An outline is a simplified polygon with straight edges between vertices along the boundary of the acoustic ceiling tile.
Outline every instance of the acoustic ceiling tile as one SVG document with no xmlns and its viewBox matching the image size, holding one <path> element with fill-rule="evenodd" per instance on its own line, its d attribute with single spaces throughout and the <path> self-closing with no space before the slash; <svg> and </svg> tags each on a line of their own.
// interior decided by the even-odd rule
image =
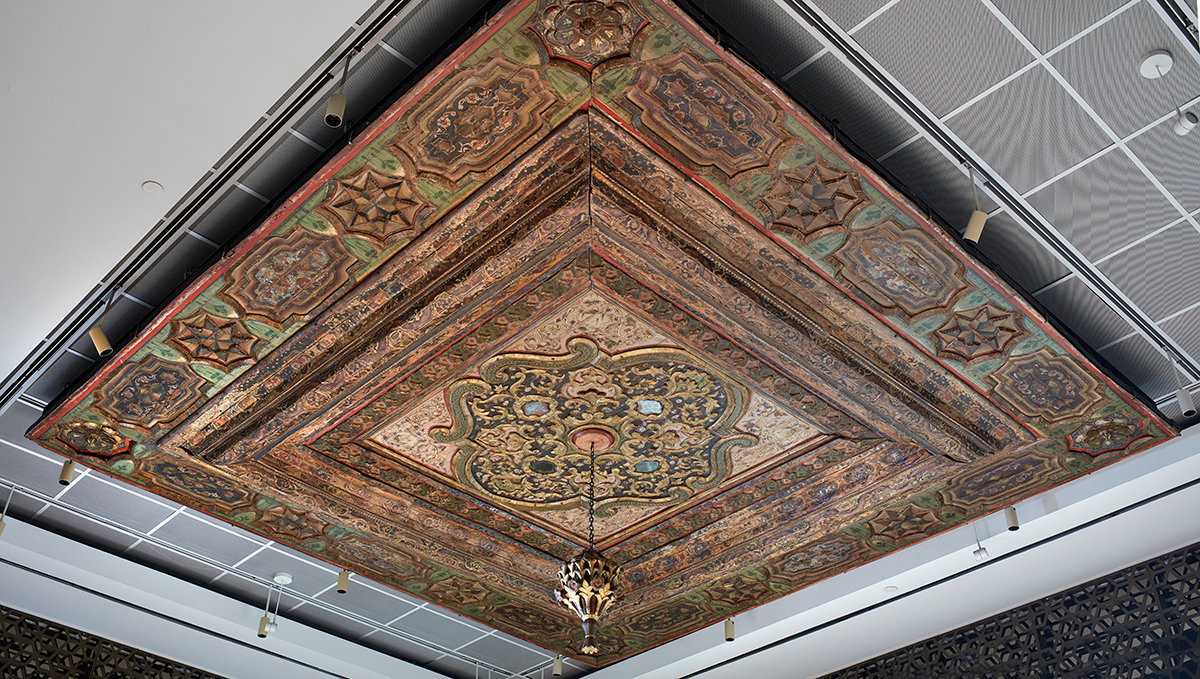
<svg viewBox="0 0 1200 679">
<path fill-rule="evenodd" d="M 1030 2 L 1026 0 L 992 0 L 994 4 L 1040 52 L 1045 53 L 1056 47 L 1127 3 L 1127 0 L 1058 0 L 1054 2 Z"/>
<path fill-rule="evenodd" d="M 1174 120 L 1173 116 L 1129 141 L 1127 146 L 1147 167 L 1155 177 L 1186 210 L 1193 212 L 1200 208 L 1200 181 L 1197 176 L 1197 169 L 1200 165 L 1200 134 L 1191 134 L 1181 137 L 1173 132 Z"/>
<path fill-rule="evenodd" d="M 1194 359 L 1200 359 L 1200 307 L 1196 307 L 1159 323 L 1160 328 L 1165 332 L 1188 354 Z"/>
<path fill-rule="evenodd" d="M 1181 101 L 1200 89 L 1200 64 L 1190 57 L 1172 30 L 1154 10 L 1149 2 L 1141 2 L 1051 57 L 1049 61 L 1118 135 L 1124 137 L 1170 111 Z M 1162 79 L 1146 79 L 1139 74 L 1139 66 L 1144 55 L 1154 49 L 1167 49 L 1175 53 L 1174 67 Z"/>
<path fill-rule="evenodd" d="M 323 592 L 316 598 L 337 607 L 385 624 L 413 610 L 417 605 L 396 597 L 379 586 L 352 575 L 346 594 L 338 594 L 334 588 Z"/>
<path fill-rule="evenodd" d="M 947 120 L 947 126 L 966 143 L 1018 193 L 1023 193 L 1094 154 L 1111 143 L 1096 123 L 1054 78 L 1043 68 L 1034 67 Z"/>
<path fill-rule="evenodd" d="M 766 69 L 768 73 L 778 78 L 788 73 L 822 49 L 822 43 L 791 15 L 774 2 L 765 2 L 742 4 L 731 3 L 726 0 L 697 0 L 696 5 L 712 19 L 720 25 L 722 34 L 729 36 L 752 54 Z"/>
<path fill-rule="evenodd" d="M 1070 270 L 1049 250 L 1010 215 L 1006 211 L 990 215 L 978 245 L 983 259 L 992 269 L 1003 273 L 1019 288 L 1029 294 L 1069 274 Z"/>
<path fill-rule="evenodd" d="M 1151 344 L 1141 335 L 1134 335 L 1101 351 L 1100 354 L 1139 388 L 1153 399 L 1175 391 L 1175 383 L 1168 364 L 1159 349 Z"/>
<path fill-rule="evenodd" d="M 1189 284 L 1194 272 L 1200 271 L 1200 235 L 1190 224 L 1182 223 L 1103 262 L 1099 267 L 1104 274 L 1152 319 L 1161 319 L 1200 301 L 1200 287 Z"/>
<path fill-rule="evenodd" d="M 223 564 L 230 566 L 236 564 L 260 547 L 262 543 L 253 541 L 243 536 L 186 514 L 178 514 L 154 532 L 155 537 L 196 553 L 205 555 Z"/>
<path fill-rule="evenodd" d="M 982 3 L 957 0 L 902 0 L 854 35 L 855 39 L 897 80 L 937 117 L 943 116 L 1030 62 L 1034 57 Z"/>
<path fill-rule="evenodd" d="M 882 156 L 917 133 L 903 117 L 887 104 L 833 54 L 825 54 L 784 82 L 784 86 L 790 95 L 809 110 L 820 111 L 825 121 L 836 121 L 837 129 L 872 157 Z"/>
<path fill-rule="evenodd" d="M 861 23 L 880 8 L 887 4 L 887 0 L 858 0 L 850 3 L 843 0 L 816 0 L 815 4 L 832 19 L 844 30 L 849 31 Z M 887 11 L 894 11 L 893 7 Z"/>
<path fill-rule="evenodd" d="M 1029 203 L 1044 217 L 1083 255 L 1094 262 L 1130 243 L 1180 218 L 1181 214 L 1122 151 L 1112 150 L 1029 196 Z"/>
<path fill-rule="evenodd" d="M 124 526 L 140 531 L 149 531 L 169 516 L 175 510 L 162 502 L 146 498 L 98 477 L 102 472 L 94 472 L 82 477 L 77 470 L 75 479 L 61 499 L 67 504 L 113 520 Z"/>
<path fill-rule="evenodd" d="M 1073 277 L 1037 295 L 1036 299 L 1047 307 L 1049 311 L 1091 347 L 1099 348 L 1125 337 L 1134 331 L 1133 327 L 1102 300 L 1079 278 Z"/>
<path fill-rule="evenodd" d="M 945 227 L 960 232 L 964 230 L 975 207 L 972 194 L 971 181 L 965 169 L 947 157 L 926 139 L 920 139 L 902 149 L 885 160 L 882 164 L 902 186 L 908 196 L 920 205 Z M 979 190 L 980 209 L 986 212 L 994 211 L 997 206 L 986 193 Z"/>
<path fill-rule="evenodd" d="M 412 612 L 391 626 L 430 641 L 445 648 L 456 649 L 472 642 L 487 633 L 485 628 L 479 627 L 458 616 L 450 617 L 424 607 Z"/>
</svg>

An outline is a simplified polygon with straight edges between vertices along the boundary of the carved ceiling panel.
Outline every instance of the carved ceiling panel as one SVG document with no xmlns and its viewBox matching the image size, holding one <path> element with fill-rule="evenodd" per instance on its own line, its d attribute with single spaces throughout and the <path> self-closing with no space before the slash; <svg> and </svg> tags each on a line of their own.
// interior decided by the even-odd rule
<svg viewBox="0 0 1200 679">
<path fill-rule="evenodd" d="M 724 52 L 666 0 L 517 0 L 396 104 L 80 388 L 50 408 L 29 437 L 75 459 L 561 653 L 580 656 L 577 622 L 550 598 L 558 566 L 586 543 L 585 474 L 595 445 L 598 546 L 626 571 L 620 600 L 605 618 L 597 664 L 608 664 L 969 520 L 1176 435 L 1170 425 L 1098 371 L 1032 309 L 750 69 Z"/>
</svg>

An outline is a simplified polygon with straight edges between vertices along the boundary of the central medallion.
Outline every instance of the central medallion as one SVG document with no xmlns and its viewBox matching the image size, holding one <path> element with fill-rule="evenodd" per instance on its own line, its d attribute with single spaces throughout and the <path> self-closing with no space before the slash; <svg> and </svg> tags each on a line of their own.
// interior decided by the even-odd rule
<svg viewBox="0 0 1200 679">
<path fill-rule="evenodd" d="M 571 338 L 565 355 L 502 353 L 482 364 L 479 378 L 462 378 L 447 389 L 452 426 L 431 429 L 433 439 L 459 447 L 454 470 L 459 481 L 502 503 L 525 508 L 573 508 L 586 499 L 591 447 L 595 447 L 597 515 L 605 515 L 626 504 L 674 504 L 723 481 L 729 474 L 731 447 L 755 445 L 757 437 L 733 428 L 748 408 L 749 391 L 718 369 L 681 350 L 670 348 L 644 348 L 608 355 L 589 337 Z"/>
</svg>

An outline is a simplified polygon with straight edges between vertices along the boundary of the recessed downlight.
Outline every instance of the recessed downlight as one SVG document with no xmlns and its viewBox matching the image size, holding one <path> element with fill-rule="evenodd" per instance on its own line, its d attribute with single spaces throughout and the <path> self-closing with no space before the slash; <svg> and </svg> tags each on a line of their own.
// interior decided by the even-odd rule
<svg viewBox="0 0 1200 679">
<path fill-rule="evenodd" d="M 143 182 L 141 186 L 143 191 L 148 194 L 156 196 L 164 194 L 165 189 L 158 181 L 148 180 Z"/>
</svg>

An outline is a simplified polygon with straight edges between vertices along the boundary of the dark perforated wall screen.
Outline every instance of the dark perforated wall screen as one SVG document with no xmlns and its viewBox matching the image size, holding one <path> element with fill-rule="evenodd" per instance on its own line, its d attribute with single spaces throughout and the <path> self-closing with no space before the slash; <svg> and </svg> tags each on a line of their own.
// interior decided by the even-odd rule
<svg viewBox="0 0 1200 679">
<path fill-rule="evenodd" d="M 826 676 L 822 679 L 927 678 L 947 677 L 1035 679 L 1090 677 L 1180 679 L 1197 677 L 1200 648 L 1200 542 L 1073 588 Z"/>
</svg>

